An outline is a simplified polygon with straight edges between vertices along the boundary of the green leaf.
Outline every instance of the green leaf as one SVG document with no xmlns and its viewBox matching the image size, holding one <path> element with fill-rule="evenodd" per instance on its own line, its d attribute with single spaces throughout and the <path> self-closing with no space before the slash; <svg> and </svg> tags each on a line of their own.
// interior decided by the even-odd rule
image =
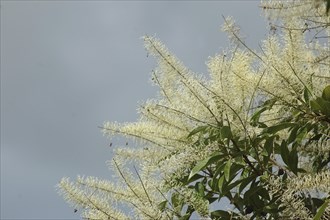
<svg viewBox="0 0 330 220">
<path fill-rule="evenodd" d="M 260 198 L 263 198 L 267 200 L 270 200 L 269 191 L 264 188 L 263 188 L 258 191 L 258 195 L 262 197 Z"/>
<path fill-rule="evenodd" d="M 184 180 L 183 182 L 187 185 L 192 182 L 204 177 L 204 176 L 197 173 L 198 174 L 193 175 L 192 177 L 188 179 L 188 176 L 186 176 L 186 181 Z"/>
<path fill-rule="evenodd" d="M 276 98 L 272 98 L 264 102 L 262 106 L 268 107 L 268 109 L 271 109 L 276 102 L 278 100 Z"/>
<path fill-rule="evenodd" d="M 316 113 L 322 112 L 324 115 L 329 116 L 330 116 L 330 101 L 326 100 L 329 98 L 328 95 L 328 91 L 324 91 L 322 95 L 322 97 L 318 97 L 314 100 L 311 100 L 310 103 L 311 109 Z M 325 97 L 326 99 L 322 98 Z"/>
<path fill-rule="evenodd" d="M 249 176 L 242 180 L 242 181 L 239 187 L 239 192 L 241 193 L 246 187 L 246 186 L 254 180 L 255 180 L 256 177 L 253 175 L 251 175 Z"/>
<path fill-rule="evenodd" d="M 251 185 L 251 188 L 244 193 L 244 199 L 245 201 L 249 201 L 252 197 L 258 197 L 258 195 L 256 193 L 263 188 L 261 187 L 263 186 L 256 186 L 252 187 Z"/>
<path fill-rule="evenodd" d="M 230 177 L 230 170 L 232 163 L 231 159 L 229 159 L 226 164 L 224 168 L 224 174 L 226 181 L 229 181 Z"/>
<path fill-rule="evenodd" d="M 281 154 L 281 148 L 279 143 L 275 142 L 274 143 L 274 153 L 277 154 Z"/>
<path fill-rule="evenodd" d="M 280 152 L 284 163 L 288 165 L 289 157 L 290 152 L 287 146 L 287 143 L 283 140 L 280 147 L 281 152 Z"/>
<path fill-rule="evenodd" d="M 316 141 L 320 140 L 320 139 L 322 136 L 322 134 L 317 134 L 308 140 L 312 141 Z"/>
<path fill-rule="evenodd" d="M 203 183 L 201 182 L 199 182 L 195 184 L 195 188 L 198 193 L 201 197 L 204 197 L 205 193 L 205 189 Z"/>
<path fill-rule="evenodd" d="M 218 210 L 217 210 L 212 212 L 211 213 L 211 218 L 214 219 L 230 219 L 231 217 L 231 213 L 230 215 L 228 211 Z"/>
<path fill-rule="evenodd" d="M 227 165 L 223 162 L 225 161 L 218 161 L 216 165 L 216 172 L 215 170 L 213 180 L 216 181 L 218 177 L 221 173 L 221 171 L 222 173 L 225 165 Z"/>
<path fill-rule="evenodd" d="M 216 201 L 217 199 L 218 201 L 218 197 L 211 197 L 206 199 L 209 201 L 209 205 L 210 204 Z"/>
<path fill-rule="evenodd" d="M 330 101 L 330 85 L 329 85 L 325 87 L 322 93 L 322 98 L 327 101 Z"/>
<path fill-rule="evenodd" d="M 247 197 L 248 202 L 246 203 L 248 204 L 250 203 L 254 208 L 255 212 L 253 213 L 257 215 L 260 214 L 261 209 L 265 206 L 265 202 L 260 198 L 259 193 L 256 194 L 254 193 L 252 194 L 251 195 Z M 262 186 L 257 186 L 260 187 Z M 251 218 L 254 219 L 256 218 Z"/>
<path fill-rule="evenodd" d="M 294 126 L 290 133 L 288 140 L 288 143 L 291 143 L 297 140 L 297 132 L 300 127 L 297 125 L 298 126 Z"/>
<path fill-rule="evenodd" d="M 182 200 L 180 200 L 179 195 L 178 193 L 173 193 L 171 199 L 172 206 L 175 208 L 177 208 L 181 209 L 182 204 Z"/>
<path fill-rule="evenodd" d="M 250 177 L 246 177 L 248 178 L 242 178 L 235 181 L 229 184 L 226 188 L 229 190 L 230 190 L 239 185 L 239 184 L 243 184 L 242 183 L 247 181 L 245 180 L 249 178 L 250 180 Z M 251 181 L 255 178 L 253 176 L 250 181 Z M 248 181 L 247 185 L 249 183 Z M 239 188 L 241 188 L 240 186 Z M 239 192 L 241 192 L 240 190 Z"/>
<path fill-rule="evenodd" d="M 320 111 L 325 115 L 328 116 L 330 116 L 330 101 L 328 101 L 322 98 L 318 97 L 317 96 L 316 101 L 321 107 Z"/>
<path fill-rule="evenodd" d="M 196 134 L 201 132 L 205 132 L 209 126 L 200 126 L 196 128 L 191 131 L 187 137 L 189 138 L 190 137 Z"/>
<path fill-rule="evenodd" d="M 270 127 L 268 127 L 265 129 L 264 129 L 263 133 L 275 134 L 277 132 L 283 130 L 287 128 L 293 127 L 294 126 L 298 124 L 294 123 L 288 122 L 284 122 Z"/>
<path fill-rule="evenodd" d="M 322 216 L 324 213 L 330 201 L 330 199 L 327 199 L 323 204 L 318 210 L 316 214 L 313 219 L 314 220 L 321 220 Z"/>
<path fill-rule="evenodd" d="M 276 136 L 270 136 L 272 137 L 268 137 L 265 142 L 264 146 L 268 154 L 269 155 L 271 155 L 273 153 L 274 143 L 273 145 L 275 137 Z"/>
<path fill-rule="evenodd" d="M 262 113 L 268 109 L 268 107 L 264 107 L 254 113 L 251 118 L 250 120 L 253 126 L 257 126 L 255 125 L 259 124 L 259 120 Z"/>
<path fill-rule="evenodd" d="M 271 213 L 276 214 L 274 213 L 279 213 L 279 208 L 278 207 L 266 206 L 264 207 L 264 211 L 268 213 Z"/>
<path fill-rule="evenodd" d="M 317 112 L 321 110 L 322 108 L 319 103 L 314 100 L 312 100 L 311 99 L 310 104 L 312 111 Z"/>
<path fill-rule="evenodd" d="M 188 178 L 189 181 L 192 177 L 203 169 L 210 164 L 216 161 L 222 157 L 223 156 L 219 154 L 221 153 L 216 153 L 207 158 L 203 160 L 198 162 L 194 168 L 192 169 Z"/>
<path fill-rule="evenodd" d="M 230 139 L 232 136 L 232 134 L 229 126 L 224 126 L 223 127 L 222 126 L 220 130 L 221 138 L 223 139 L 227 139 L 225 138 Z"/>
<path fill-rule="evenodd" d="M 158 209 L 159 207 L 160 211 L 164 211 L 166 207 L 167 203 L 167 200 L 164 201 L 158 204 Z"/>
<path fill-rule="evenodd" d="M 304 89 L 304 99 L 306 103 L 308 103 L 310 99 L 310 94 L 311 96 L 310 92 L 306 86 Z"/>
<path fill-rule="evenodd" d="M 304 139 L 305 141 L 305 137 L 308 132 L 308 129 L 304 126 L 302 127 L 300 127 L 297 132 L 297 134 L 295 138 L 295 142 L 300 144 Z"/>
<path fill-rule="evenodd" d="M 298 154 L 296 148 L 297 147 L 294 147 L 289 154 L 289 157 L 288 164 L 287 164 L 293 173 L 297 174 L 298 168 Z"/>
<path fill-rule="evenodd" d="M 222 191 L 224 190 L 222 190 L 224 187 L 224 183 L 226 183 L 225 180 L 225 178 L 223 174 L 219 179 L 218 182 L 218 187 L 220 191 L 220 192 L 224 193 Z"/>
</svg>

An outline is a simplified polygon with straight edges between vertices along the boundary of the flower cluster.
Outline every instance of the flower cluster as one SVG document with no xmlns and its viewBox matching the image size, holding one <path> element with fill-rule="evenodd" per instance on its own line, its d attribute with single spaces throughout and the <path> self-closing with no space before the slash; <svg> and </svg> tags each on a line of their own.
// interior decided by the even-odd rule
<svg viewBox="0 0 330 220">
<path fill-rule="evenodd" d="M 290 116 L 292 111 L 306 104 L 302 94 L 307 92 L 311 98 L 320 96 L 324 87 L 330 83 L 330 62 L 329 45 L 318 40 L 321 32 L 329 37 L 329 17 L 323 15 L 325 8 L 324 4 L 301 0 L 299 1 L 262 1 L 262 6 L 273 26 L 280 30 L 280 34 L 272 34 L 263 41 L 259 52 L 246 46 L 239 36 L 239 30 L 231 19 L 225 19 L 224 30 L 228 32 L 235 45 L 226 51 L 211 58 L 207 63 L 210 75 L 209 80 L 193 72 L 183 65 L 158 39 L 148 36 L 143 38 L 147 52 L 156 58 L 158 66 L 153 72 L 151 81 L 159 87 L 158 97 L 145 102 L 139 109 L 140 117 L 137 122 L 121 124 L 106 121 L 102 128 L 103 133 L 110 137 L 119 134 L 135 140 L 136 146 L 127 146 L 115 149 L 115 156 L 108 166 L 117 173 L 118 181 L 109 181 L 91 177 L 79 177 L 74 183 L 65 177 L 58 185 L 65 199 L 84 210 L 83 217 L 90 219 L 137 219 L 171 219 L 182 216 L 183 209 L 196 211 L 200 217 L 210 219 L 210 203 L 203 194 L 197 192 L 188 184 L 182 184 L 188 177 L 196 163 L 209 157 L 226 146 L 216 141 L 208 142 L 214 129 L 228 126 L 236 136 L 252 138 L 260 135 L 261 128 L 250 123 L 251 115 L 267 100 L 277 100 L 274 104 L 259 116 L 258 120 L 263 126 L 270 127 Z M 289 175 L 285 183 L 270 177 L 270 191 L 274 196 L 279 192 L 276 188 L 276 183 L 280 183 L 287 188 L 279 199 L 285 208 L 285 213 L 294 212 L 303 219 L 311 216 L 297 193 L 312 189 L 320 190 L 328 195 L 330 191 L 329 172 L 325 171 L 314 175 L 310 173 L 293 176 Z M 254 164 L 261 160 L 265 150 L 261 149 L 263 154 L 244 157 L 238 166 L 255 168 Z M 329 140 L 326 140 L 320 149 L 299 146 L 301 151 L 308 150 L 318 153 L 329 149 Z M 194 129 L 205 126 L 209 132 L 198 135 L 191 135 Z M 300 168 L 310 171 L 308 160 L 300 163 Z M 274 158 L 268 159 L 277 167 L 281 167 L 280 162 Z M 289 137 L 286 132 L 279 132 L 277 139 Z M 315 30 L 321 30 L 314 37 L 306 34 Z M 277 19 L 283 22 L 278 24 Z"/>
</svg>

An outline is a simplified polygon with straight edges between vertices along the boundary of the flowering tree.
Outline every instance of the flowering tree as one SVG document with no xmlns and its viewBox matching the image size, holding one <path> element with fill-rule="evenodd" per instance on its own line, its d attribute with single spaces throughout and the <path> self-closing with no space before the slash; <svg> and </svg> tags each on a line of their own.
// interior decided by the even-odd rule
<svg viewBox="0 0 330 220">
<path fill-rule="evenodd" d="M 79 177 L 73 183 L 67 178 L 63 178 L 58 185 L 65 199 L 83 210 L 82 216 L 87 219 L 189 219 L 193 216 L 210 219 L 330 219 L 330 213 L 330 65 L 329 38 L 330 34 L 329 3 L 322 0 L 299 0 L 295 1 L 262 1 L 261 6 L 270 22 L 270 33 L 268 38 L 263 41 L 259 51 L 253 50 L 247 46 L 239 35 L 239 29 L 230 18 L 225 18 L 223 29 L 228 33 L 232 43 L 227 51 L 212 58 L 208 62 L 210 76 L 209 80 L 190 71 L 157 39 L 148 36 L 144 37 L 145 46 L 149 54 L 153 55 L 158 61 L 158 67 L 153 71 L 152 80 L 160 89 L 157 99 L 149 100 L 139 110 L 140 118 L 136 123 L 121 124 L 106 122 L 101 129 L 105 134 L 111 136 L 118 134 L 134 139 L 136 144 L 134 148 L 126 146 L 115 149 L 115 155 L 109 165 L 116 173 L 119 178 L 113 181 L 103 180 L 93 177 Z"/>
</svg>

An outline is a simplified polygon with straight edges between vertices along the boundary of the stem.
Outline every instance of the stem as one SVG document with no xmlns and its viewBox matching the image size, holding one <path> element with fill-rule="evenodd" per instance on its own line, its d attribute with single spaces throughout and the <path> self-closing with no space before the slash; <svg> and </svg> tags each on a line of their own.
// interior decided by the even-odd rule
<svg viewBox="0 0 330 220">
<path fill-rule="evenodd" d="M 252 163 L 245 154 L 243 154 L 243 158 L 244 160 L 253 171 L 259 176 L 263 173 L 262 172 L 258 170 L 254 167 Z M 236 142 L 232 139 L 231 140 L 235 148 L 240 152 L 242 151 L 240 149 Z"/>
<path fill-rule="evenodd" d="M 143 182 L 135 166 L 134 165 L 134 169 L 140 181 L 144 191 L 145 191 L 145 193 L 151 206 L 152 206 L 152 203 L 150 198 L 145 187 Z"/>
</svg>

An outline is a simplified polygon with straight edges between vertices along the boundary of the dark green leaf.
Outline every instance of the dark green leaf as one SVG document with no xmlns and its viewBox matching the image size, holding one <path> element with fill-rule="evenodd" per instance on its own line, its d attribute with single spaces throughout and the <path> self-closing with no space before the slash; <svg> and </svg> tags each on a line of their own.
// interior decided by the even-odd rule
<svg viewBox="0 0 330 220">
<path fill-rule="evenodd" d="M 223 126 L 223 128 L 222 126 L 220 130 L 221 138 L 224 139 L 230 139 L 232 136 L 232 134 L 229 126 Z"/>
<path fill-rule="evenodd" d="M 328 96 L 328 91 L 324 92 L 323 92 L 322 96 L 323 96 L 327 99 L 322 98 L 324 97 L 318 97 L 314 100 L 311 100 L 310 103 L 311 109 L 316 113 L 320 113 L 320 112 L 327 116 L 330 116 L 330 101 L 327 100 L 329 97 Z"/>
<path fill-rule="evenodd" d="M 314 220 L 321 220 L 322 216 L 324 213 L 330 201 L 330 199 L 327 199 L 323 204 L 318 210 L 316 214 L 313 219 Z"/>
<path fill-rule="evenodd" d="M 218 201 L 218 197 L 213 197 L 206 199 L 208 200 L 210 204 L 216 201 L 217 199 Z"/>
<path fill-rule="evenodd" d="M 242 176 L 242 172 L 244 171 L 245 165 L 234 163 L 233 162 L 230 171 L 230 177 L 228 183 L 232 183 L 228 186 L 231 189 L 239 183 L 237 183 L 236 185 L 236 181 L 240 181 L 238 182 L 240 183 L 243 182 L 239 180 L 241 180 L 245 178 L 245 176 Z"/>
<path fill-rule="evenodd" d="M 306 103 L 309 103 L 309 99 L 311 98 L 309 98 L 311 94 L 310 93 L 307 87 L 305 87 L 304 90 L 304 99 Z"/>
<path fill-rule="evenodd" d="M 240 193 L 245 189 L 248 184 L 249 184 L 254 180 L 255 180 L 256 177 L 253 175 L 251 175 L 243 179 L 239 187 L 239 191 Z"/>
<path fill-rule="evenodd" d="M 263 199 L 270 200 L 269 191 L 264 188 L 263 188 L 258 191 L 258 195 L 260 195 Z"/>
<path fill-rule="evenodd" d="M 211 212 L 211 218 L 214 219 L 230 219 L 231 215 L 228 211 L 218 210 Z"/>
<path fill-rule="evenodd" d="M 298 154 L 296 148 L 294 147 L 289 154 L 289 159 L 287 164 L 293 173 L 297 174 L 298 166 L 297 168 L 298 164 Z"/>
<path fill-rule="evenodd" d="M 248 197 L 247 198 L 247 199 L 251 205 L 253 205 L 256 211 L 255 214 L 259 213 L 261 210 L 265 205 L 264 201 L 257 195 L 259 194 L 254 193 L 252 194 Z"/>
<path fill-rule="evenodd" d="M 324 115 L 329 116 L 330 116 L 330 101 L 326 101 L 325 99 L 318 97 L 317 97 L 315 101 L 318 103 L 321 108 L 320 110 Z"/>
<path fill-rule="evenodd" d="M 225 193 L 223 191 L 224 185 L 226 182 L 225 183 L 225 178 L 223 174 L 219 179 L 218 182 L 218 187 L 221 193 Z"/>
<path fill-rule="evenodd" d="M 324 204 L 325 201 L 321 199 L 317 198 L 312 198 L 312 201 L 313 203 L 317 208 Z"/>
<path fill-rule="evenodd" d="M 301 127 L 298 129 L 295 141 L 297 143 L 301 143 L 304 139 L 305 141 L 305 136 L 308 132 L 307 128 L 304 126 L 302 127 Z"/>
<path fill-rule="evenodd" d="M 283 160 L 284 163 L 288 165 L 289 157 L 290 152 L 287 146 L 287 143 L 283 140 L 280 147 L 281 151 L 281 156 Z"/>
<path fill-rule="evenodd" d="M 288 140 L 288 143 L 292 143 L 292 142 L 296 141 L 297 137 L 297 132 L 300 127 L 297 125 L 298 126 L 294 126 L 290 133 Z"/>
<path fill-rule="evenodd" d="M 164 211 L 167 204 L 167 200 L 164 201 L 158 204 L 158 209 L 159 207 L 160 211 Z"/>
<path fill-rule="evenodd" d="M 239 185 L 240 184 L 241 184 L 246 181 L 247 178 L 251 178 L 249 177 L 245 178 L 239 179 L 229 184 L 226 188 L 226 189 L 230 190 Z M 245 188 L 244 185 L 243 187 Z"/>
<path fill-rule="evenodd" d="M 232 202 L 239 211 L 242 212 L 244 211 L 244 204 L 245 206 L 243 198 L 242 198 L 237 192 L 231 200 Z"/>
<path fill-rule="evenodd" d="M 262 189 L 262 186 L 251 186 L 251 188 L 244 193 L 244 200 L 247 201 L 254 196 L 255 196 L 258 191 Z"/>
<path fill-rule="evenodd" d="M 310 104 L 312 111 L 317 112 L 321 110 L 322 108 L 319 103 L 314 100 L 312 100 L 311 99 Z"/>
<path fill-rule="evenodd" d="M 232 163 L 231 159 L 229 159 L 226 164 L 224 168 L 224 174 L 226 181 L 229 181 L 230 177 L 230 170 Z"/>
<path fill-rule="evenodd" d="M 254 207 L 250 205 L 248 205 L 245 210 L 245 214 L 249 214 L 253 212 L 254 211 Z"/>
<path fill-rule="evenodd" d="M 259 124 L 259 120 L 262 113 L 268 109 L 268 107 L 264 107 L 260 109 L 253 114 L 250 120 L 253 126 L 257 126 L 255 125 Z"/>
<path fill-rule="evenodd" d="M 309 139 L 311 141 L 318 141 L 322 136 L 322 134 L 318 134 Z"/>
<path fill-rule="evenodd" d="M 266 206 L 264 209 L 265 212 L 270 213 L 274 213 L 274 214 L 279 212 L 279 208 L 277 207 Z"/>
<path fill-rule="evenodd" d="M 315 214 L 317 213 L 317 209 L 323 205 L 324 201 L 324 199 L 314 198 L 315 197 L 311 198 L 310 196 L 306 197 L 301 197 L 301 198 L 303 201 L 306 208 L 308 208 L 311 213 Z"/>
<path fill-rule="evenodd" d="M 196 174 L 205 168 L 205 167 L 214 162 L 222 157 L 220 154 L 221 153 L 216 153 L 207 158 L 203 160 L 198 162 L 194 168 L 192 169 L 188 178 L 190 181 L 190 177 L 191 178 Z"/>
<path fill-rule="evenodd" d="M 201 197 L 204 197 L 205 193 L 205 189 L 203 183 L 201 182 L 199 182 L 195 184 L 195 188 L 198 193 Z"/>
<path fill-rule="evenodd" d="M 201 132 L 205 132 L 208 127 L 209 129 L 209 126 L 200 126 L 194 129 L 189 133 L 188 138 L 196 134 Z"/>
<path fill-rule="evenodd" d="M 264 129 L 263 133 L 275 134 L 277 132 L 283 130 L 287 128 L 293 127 L 294 126 L 298 124 L 294 123 L 288 122 L 284 122 L 267 128 L 265 129 Z"/>
<path fill-rule="evenodd" d="M 330 85 L 329 85 L 325 87 L 322 93 L 322 98 L 327 101 L 330 101 Z"/>
<path fill-rule="evenodd" d="M 181 206 L 182 202 L 179 198 L 179 194 L 177 193 L 173 193 L 171 198 L 171 202 L 173 207 L 177 207 Z"/>
<path fill-rule="evenodd" d="M 204 176 L 201 175 L 197 173 L 198 174 L 193 175 L 192 177 L 188 179 L 188 178 L 187 176 L 185 180 L 186 180 L 188 181 L 183 181 L 184 183 L 188 185 L 190 183 L 204 177 Z"/>
<path fill-rule="evenodd" d="M 273 145 L 275 137 L 276 136 L 270 136 L 272 137 L 268 137 L 265 142 L 264 146 L 269 156 L 270 155 L 273 153 L 273 149 L 274 145 Z"/>
<path fill-rule="evenodd" d="M 223 163 L 225 162 L 219 161 L 216 166 L 217 167 L 215 172 L 214 175 L 214 181 L 217 179 L 215 178 L 219 178 L 218 177 L 221 173 L 222 171 L 223 173 L 224 166 L 227 164 Z"/>
<path fill-rule="evenodd" d="M 271 109 L 276 102 L 278 100 L 275 98 L 271 98 L 273 99 L 270 99 L 264 102 L 262 106 L 265 106 L 269 108 L 267 109 Z"/>
</svg>

